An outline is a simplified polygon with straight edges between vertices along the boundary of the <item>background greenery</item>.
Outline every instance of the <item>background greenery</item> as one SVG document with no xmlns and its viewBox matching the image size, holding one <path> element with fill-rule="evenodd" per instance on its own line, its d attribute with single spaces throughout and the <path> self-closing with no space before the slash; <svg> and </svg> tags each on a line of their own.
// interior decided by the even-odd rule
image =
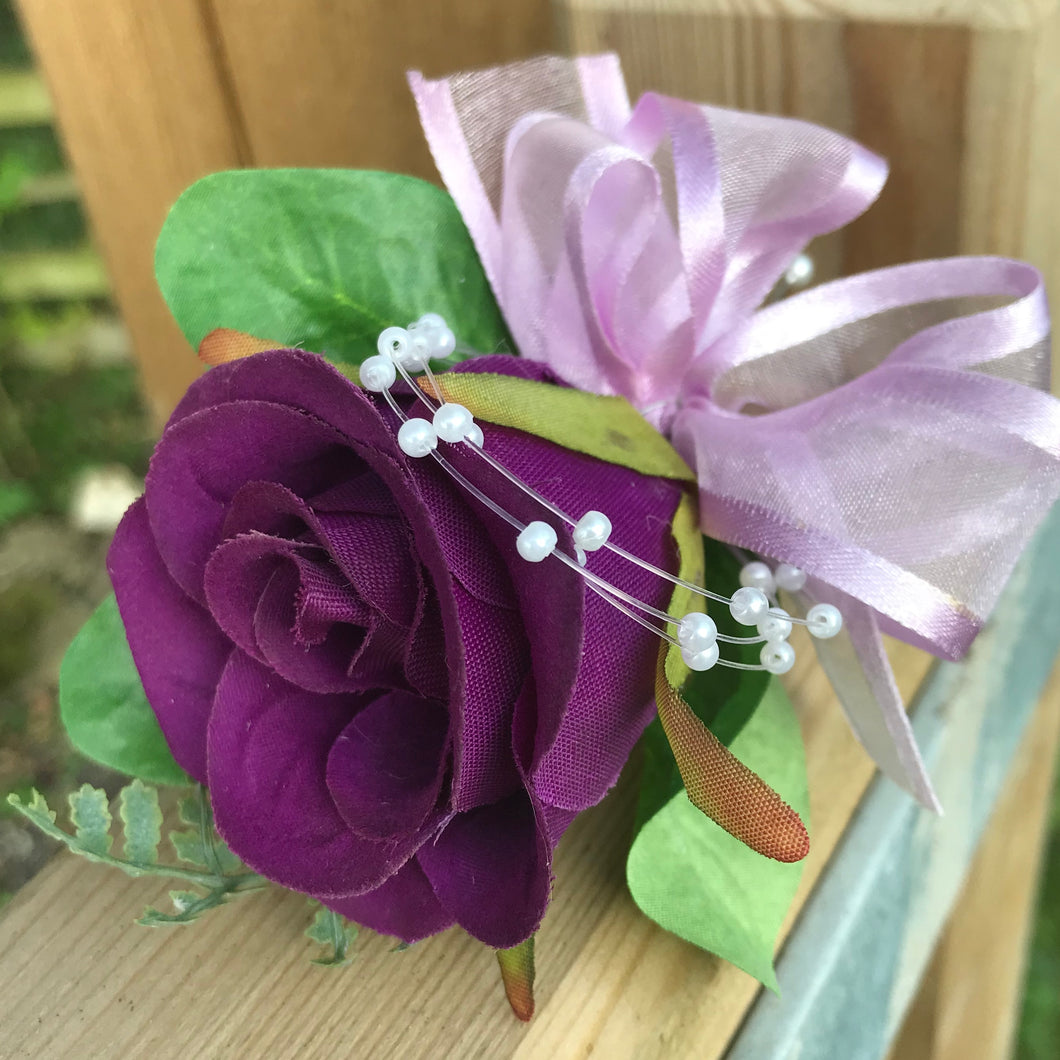
<svg viewBox="0 0 1060 1060">
<path fill-rule="evenodd" d="M 118 464 L 142 476 L 150 450 L 151 430 L 111 307 L 92 290 L 73 297 L 61 274 L 54 286 L 62 297 L 48 297 L 38 283 L 31 300 L 0 301 L 0 793 L 40 788 L 52 805 L 63 804 L 66 793 L 88 780 L 114 794 L 122 779 L 83 759 L 72 750 L 58 722 L 57 691 L 58 664 L 66 644 L 108 589 L 103 563 L 107 535 L 73 529 L 68 516 L 72 494 L 85 469 Z M 58 253 L 81 250 L 87 237 L 84 217 L 65 176 L 62 152 L 48 124 L 4 126 L 0 95 L 0 268 L 25 267 L 26 255 Z M 1060 797 L 1056 798 L 1016 1055 L 1023 1060 L 1051 1060 L 1060 1055 Z M 39 868 L 55 846 L 0 802 L 0 906 Z M 31 57 L 8 0 L 0 0 L 0 73 L 29 69 Z"/>
</svg>

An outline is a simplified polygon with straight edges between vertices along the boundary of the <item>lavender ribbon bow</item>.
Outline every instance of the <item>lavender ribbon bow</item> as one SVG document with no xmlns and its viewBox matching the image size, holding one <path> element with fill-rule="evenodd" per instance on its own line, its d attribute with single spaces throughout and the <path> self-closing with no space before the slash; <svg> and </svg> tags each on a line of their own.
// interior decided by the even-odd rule
<svg viewBox="0 0 1060 1060">
<path fill-rule="evenodd" d="M 806 598 L 836 603 L 845 615 L 845 633 L 816 647 L 856 734 L 886 773 L 927 805 L 938 808 L 881 642 L 881 630 L 950 660 L 962 656 L 986 619 L 1025 544 L 1060 492 L 1060 406 L 1048 394 L 1049 320 L 1041 276 L 1027 264 L 991 257 L 947 259 L 879 270 L 824 285 L 759 309 L 805 242 L 850 222 L 876 198 L 887 174 L 884 161 L 837 133 L 804 122 L 699 105 L 649 92 L 631 109 L 616 56 L 550 58 L 430 82 L 410 74 L 421 120 L 440 172 L 464 217 L 521 355 L 545 362 L 566 381 L 585 390 L 625 395 L 670 438 L 698 475 L 704 533 L 808 571 Z"/>
</svg>

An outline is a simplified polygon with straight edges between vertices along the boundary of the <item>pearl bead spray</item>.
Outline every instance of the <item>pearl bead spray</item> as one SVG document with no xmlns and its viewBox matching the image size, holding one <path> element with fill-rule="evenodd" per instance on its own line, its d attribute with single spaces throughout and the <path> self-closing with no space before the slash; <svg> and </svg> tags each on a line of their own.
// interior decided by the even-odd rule
<svg viewBox="0 0 1060 1060">
<path fill-rule="evenodd" d="M 469 410 L 458 403 L 444 402 L 429 362 L 447 359 L 456 349 L 455 335 L 440 315 L 428 312 L 406 328 L 390 327 L 381 332 L 377 344 L 378 354 L 367 358 L 360 367 L 360 380 L 365 389 L 382 395 L 399 420 L 398 443 L 404 454 L 417 459 L 430 456 L 467 491 L 516 530 L 516 550 L 525 561 L 537 563 L 553 557 L 577 572 L 592 589 L 620 612 L 679 649 L 685 662 L 692 670 L 703 671 L 717 666 L 782 674 L 793 668 L 795 653 L 788 641 L 793 625 L 803 625 L 819 640 L 834 637 L 842 627 L 841 613 L 830 604 L 815 604 L 801 620 L 776 605 L 777 589 L 795 593 L 804 587 L 807 575 L 798 568 L 783 562 L 773 568 L 759 559 L 743 565 L 740 574 L 741 587 L 728 597 L 692 584 L 633 555 L 610 541 L 613 525 L 605 513 L 593 510 L 575 520 L 516 476 L 483 449 L 484 434 Z M 739 624 L 756 628 L 757 636 L 737 637 L 719 633 L 713 619 L 704 612 L 691 612 L 678 619 L 636 598 L 587 569 L 588 555 L 603 548 L 675 585 L 725 605 Z M 573 558 L 559 548 L 556 528 L 542 519 L 523 524 L 475 486 L 437 451 L 439 442 L 463 444 L 560 521 L 571 527 L 575 550 Z M 430 419 L 408 416 L 390 393 L 399 373 L 431 415 Z M 719 643 L 762 644 L 758 666 L 720 658 Z M 412 371 L 423 371 L 438 400 L 438 405 L 412 380 Z"/>
</svg>

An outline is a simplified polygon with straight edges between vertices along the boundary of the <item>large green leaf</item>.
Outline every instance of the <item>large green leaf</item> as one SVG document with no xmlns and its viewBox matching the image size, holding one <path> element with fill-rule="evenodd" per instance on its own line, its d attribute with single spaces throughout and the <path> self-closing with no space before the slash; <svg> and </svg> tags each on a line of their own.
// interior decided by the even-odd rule
<svg viewBox="0 0 1060 1060">
<path fill-rule="evenodd" d="M 73 743 L 85 755 L 122 772 L 154 783 L 187 784 L 190 780 L 172 757 L 155 716 L 146 699 L 127 641 L 115 598 L 111 594 L 96 610 L 68 648 L 61 667 L 59 696 L 62 720 Z"/>
<path fill-rule="evenodd" d="M 158 239 L 155 262 L 158 284 L 181 329 L 195 347 L 213 328 L 229 328 L 324 354 L 337 363 L 358 363 L 375 351 L 378 332 L 390 325 L 403 326 L 426 311 L 441 312 L 457 335 L 458 343 L 484 353 L 511 350 L 504 324 L 469 236 L 452 199 L 440 189 L 411 177 L 372 171 L 281 169 L 224 172 L 205 177 L 186 190 L 171 210 Z"/>
<path fill-rule="evenodd" d="M 638 829 L 627 862 L 627 879 L 632 895 L 643 912 L 671 932 L 734 963 L 772 989 L 778 989 L 772 963 L 776 937 L 799 882 L 803 862 L 784 864 L 758 855 L 706 817 L 680 792 L 674 795 Z M 809 805 L 803 747 L 797 720 L 780 683 L 772 679 L 753 714 L 729 745 L 735 755 L 772 786 L 807 821 Z M 646 765 L 656 756 L 662 762 L 662 753 L 654 754 L 649 743 Z"/>
</svg>

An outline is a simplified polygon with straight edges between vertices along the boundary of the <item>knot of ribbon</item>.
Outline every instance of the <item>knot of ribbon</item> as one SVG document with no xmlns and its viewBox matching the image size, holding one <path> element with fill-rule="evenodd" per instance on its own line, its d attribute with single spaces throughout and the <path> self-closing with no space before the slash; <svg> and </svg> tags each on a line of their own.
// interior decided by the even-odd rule
<svg viewBox="0 0 1060 1060">
<path fill-rule="evenodd" d="M 881 631 L 948 659 L 960 658 L 984 623 L 1024 546 L 1060 492 L 1060 404 L 1049 396 L 1049 319 L 1041 276 L 1027 264 L 994 257 L 953 258 L 888 268 L 825 284 L 763 305 L 806 242 L 847 224 L 873 202 L 887 177 L 883 160 L 841 134 L 802 121 L 744 113 L 647 93 L 631 108 L 616 56 L 549 58 L 434 81 L 409 75 L 422 123 L 438 168 L 467 225 L 519 351 L 583 390 L 625 396 L 670 439 L 698 476 L 701 529 L 714 538 L 805 569 L 809 576 L 803 599 L 835 603 L 845 616 L 844 635 L 814 644 L 857 736 L 887 774 L 929 806 L 938 808 L 885 654 Z"/>
</svg>

